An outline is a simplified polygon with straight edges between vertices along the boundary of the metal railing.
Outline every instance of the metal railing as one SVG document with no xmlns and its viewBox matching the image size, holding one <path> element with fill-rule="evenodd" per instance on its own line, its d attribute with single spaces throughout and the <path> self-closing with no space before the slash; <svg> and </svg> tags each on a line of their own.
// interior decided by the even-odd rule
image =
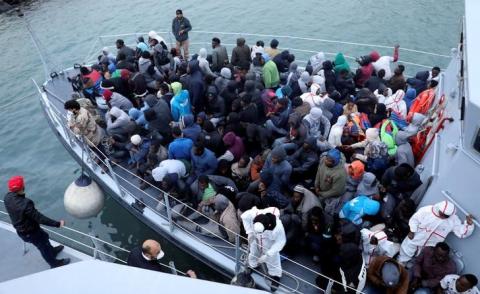
<svg viewBox="0 0 480 294">
<path fill-rule="evenodd" d="M 64 230 L 72 232 L 80 236 L 84 237 L 89 238 L 93 245 L 93 246 L 61 233 L 56 230 L 51 229 L 44 226 L 41 226 L 42 229 L 48 232 L 53 234 L 61 239 L 67 240 L 79 245 L 84 248 L 92 250 L 92 254 L 86 254 L 96 259 L 102 259 L 98 254 L 102 255 L 114 260 L 123 264 L 127 264 L 127 260 L 118 257 L 104 251 L 100 250 L 98 244 L 103 244 L 109 246 L 118 250 L 127 253 L 131 251 L 124 248 L 94 236 L 94 233 L 86 233 L 67 226 L 63 226 L 58 230 Z M 175 267 L 173 262 L 166 264 L 159 262 L 159 264 L 168 268 L 174 273 L 179 273 L 185 276 L 188 276 L 188 274 L 184 272 L 179 270 Z M 0 214 L 8 216 L 7 212 L 0 210 Z M 24 246 L 24 251 L 26 251 L 26 244 L 27 243 L 23 242 Z M 63 243 L 56 240 L 58 239 L 53 239 L 61 244 Z M 1 199 L 0 202 L 5 203 Z M 8 224 L 10 223 L 4 222 Z"/>
<path fill-rule="evenodd" d="M 282 35 L 264 34 L 258 33 L 209 31 L 201 30 L 194 30 L 189 32 L 190 45 L 192 54 L 202 48 L 210 48 L 212 37 L 220 37 L 222 45 L 226 46 L 230 53 L 236 45 L 236 38 L 241 37 L 248 38 L 247 44 L 254 44 L 258 40 L 269 41 L 264 38 L 275 38 L 280 41 L 280 50 L 288 50 L 296 56 L 295 62 L 304 67 L 312 56 L 321 51 L 328 56 L 334 56 L 339 52 L 344 53 L 345 58 L 352 60 L 359 56 L 368 54 L 372 50 L 378 50 L 380 53 L 390 55 L 395 47 L 376 44 L 372 44 L 328 39 Z M 434 66 L 445 67 L 452 54 L 442 54 L 409 48 L 400 47 L 400 54 L 398 63 L 409 65 L 406 69 L 406 74 L 413 75 L 419 70 L 431 69 Z M 100 50 L 96 47 L 99 44 L 104 47 L 114 48 L 115 40 L 119 38 L 123 38 L 126 44 L 134 46 L 137 38 L 140 36 L 148 36 L 146 32 L 133 33 L 102 35 L 95 38 L 89 51 L 84 60 L 85 63 L 95 62 Z M 155 31 L 160 35 L 165 37 L 165 40 L 170 46 L 175 47 L 175 40 L 170 30 Z M 413 60 L 419 60 L 418 56 L 423 56 L 421 64 Z M 352 69 L 357 69 L 357 62 L 351 64 Z M 427 59 L 429 64 L 424 64 Z"/>
<path fill-rule="evenodd" d="M 54 104 L 49 102 L 47 95 L 56 95 L 46 88 L 44 93 L 38 88 L 41 97 L 40 101 L 45 112 L 48 117 L 55 125 L 58 132 L 80 159 L 81 152 L 85 152 L 87 156 L 84 161 L 85 167 L 98 176 L 107 185 L 112 188 L 114 185 L 118 193 L 125 202 L 131 205 L 135 201 L 141 203 L 151 212 L 162 220 L 167 222 L 171 235 L 180 231 L 185 235 L 207 246 L 217 254 L 226 258 L 232 262 L 233 268 L 229 269 L 236 274 L 247 265 L 241 262 L 241 256 L 249 253 L 241 247 L 241 241 L 247 239 L 230 230 L 201 212 L 197 212 L 210 221 L 236 236 L 234 244 L 216 233 L 206 228 L 202 227 L 215 241 L 221 241 L 220 244 L 211 243 L 201 237 L 196 233 L 189 230 L 171 216 L 173 216 L 187 222 L 202 226 L 189 218 L 172 210 L 170 203 L 174 201 L 183 205 L 188 209 L 195 210 L 194 208 L 170 195 L 164 191 L 140 178 L 129 170 L 118 164 L 109 160 L 105 154 L 100 157 L 101 151 L 97 149 L 94 151 L 91 146 L 83 142 L 81 137 L 72 132 L 67 126 L 67 119 L 64 112 L 60 111 Z M 313 281 L 308 281 L 301 277 L 290 272 L 283 270 L 283 275 L 293 280 L 296 285 L 296 289 L 284 283 L 279 283 L 282 288 L 288 292 L 301 293 L 298 289 L 301 283 L 321 291 L 325 291 L 317 286 Z M 131 177 L 144 182 L 150 187 L 161 193 L 163 202 L 141 189 L 129 179 L 114 171 L 114 167 L 121 170 Z M 308 271 L 313 275 L 321 276 L 332 283 L 348 288 L 361 294 L 361 292 L 329 277 L 315 270 L 288 258 L 282 257 L 286 261 L 303 270 Z M 108 174 L 102 172 L 96 161 L 105 165 L 108 169 Z M 148 198 L 156 204 L 152 206 L 145 201 L 142 197 L 137 196 L 137 193 Z M 272 280 L 270 277 L 257 270 L 254 271 L 266 280 Z M 155 208 L 159 205 L 166 210 L 166 216 Z M 222 249 L 234 250 L 233 254 L 229 254 Z M 161 225 L 158 221 L 153 220 L 154 223 Z M 257 283 L 262 281 L 257 277 Z"/>
</svg>

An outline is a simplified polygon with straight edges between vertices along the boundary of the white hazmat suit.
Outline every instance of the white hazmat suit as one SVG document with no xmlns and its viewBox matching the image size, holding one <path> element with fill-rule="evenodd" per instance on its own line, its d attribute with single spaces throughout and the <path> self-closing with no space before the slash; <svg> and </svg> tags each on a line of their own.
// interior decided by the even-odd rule
<svg viewBox="0 0 480 294">
<path fill-rule="evenodd" d="M 420 208 L 410 219 L 409 223 L 410 231 L 415 234 L 411 240 L 408 236 L 402 242 L 398 259 L 399 262 L 406 263 L 412 258 L 420 253 L 424 246 L 435 246 L 438 242 L 443 242 L 449 233 L 453 231 L 456 236 L 460 238 L 465 238 L 470 236 L 473 233 L 474 227 L 473 223 L 469 225 L 466 220 L 463 224 L 455 213 L 455 206 L 450 201 L 443 201 L 433 205 L 431 205 Z M 440 212 L 445 215 L 450 216 L 447 218 L 440 218 Z"/>
<path fill-rule="evenodd" d="M 248 262 L 249 266 L 255 268 L 261 263 L 266 263 L 269 276 L 282 277 L 282 272 L 280 256 L 280 252 L 286 244 L 286 238 L 284 228 L 280 219 L 279 220 L 280 212 L 278 208 L 272 207 L 260 210 L 255 207 L 245 212 L 241 215 L 242 221 L 249 240 L 249 249 Z M 256 216 L 268 213 L 275 215 L 276 219 L 275 227 L 271 230 L 263 230 L 259 229 L 261 223 L 253 223 Z"/>
</svg>

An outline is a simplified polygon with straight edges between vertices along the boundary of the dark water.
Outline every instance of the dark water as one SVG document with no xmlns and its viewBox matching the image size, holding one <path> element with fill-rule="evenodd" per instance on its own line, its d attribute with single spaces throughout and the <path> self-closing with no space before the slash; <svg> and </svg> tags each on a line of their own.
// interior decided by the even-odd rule
<svg viewBox="0 0 480 294">
<path fill-rule="evenodd" d="M 329 0 L 321 1 L 306 0 L 261 2 L 255 1 L 128 1 L 95 1 L 91 0 L 77 1 L 52 0 L 48 1 L 27 1 L 22 7 L 48 58 L 50 67 L 56 70 L 84 61 L 97 35 L 169 30 L 176 8 L 181 7 L 194 26 L 194 30 L 255 33 L 298 36 L 392 46 L 397 43 L 403 47 L 449 55 L 450 49 L 458 43 L 461 17 L 464 13 L 464 3 L 460 0 L 408 0 L 404 1 L 370 0 L 340 1 Z M 112 198 L 107 198 L 105 209 L 97 217 L 87 221 L 74 219 L 66 214 L 63 205 L 63 193 L 68 185 L 78 176 L 78 166 L 53 135 L 42 114 L 36 97 L 21 98 L 34 92 L 32 78 L 43 84 L 44 79 L 40 61 L 23 22 L 12 13 L 0 15 L 0 133 L 0 182 L 3 187 L 0 191 L 6 192 L 6 181 L 11 175 L 20 174 L 26 177 L 28 195 L 35 200 L 39 209 L 49 216 L 66 219 L 67 225 L 86 232 L 89 228 L 89 222 L 101 238 L 128 249 L 140 243 L 146 238 L 163 239 L 123 209 Z M 328 43 L 314 43 L 300 40 L 287 48 L 304 48 L 334 52 L 342 51 L 353 56 L 366 55 L 372 48 Z M 209 279 L 220 280 L 217 275 L 166 242 L 164 246 L 168 257 L 175 260 L 180 269 L 192 268 Z M 421 64 L 445 66 L 449 60 L 401 51 L 401 59 Z M 192 41 L 208 42 L 215 35 L 206 33 L 192 36 Z M 233 42 L 234 36 L 227 37 L 220 36 L 224 42 Z M 247 43 L 256 41 L 260 37 L 247 37 Z M 418 70 L 407 65 L 410 74 Z M 280 46 L 286 42 L 287 38 L 280 38 Z M 271 37 L 264 37 L 267 45 Z M 134 38 L 126 38 L 126 42 L 132 42 Z M 379 52 L 388 53 L 389 49 L 383 49 Z M 98 53 L 102 45 L 98 43 Z"/>
</svg>

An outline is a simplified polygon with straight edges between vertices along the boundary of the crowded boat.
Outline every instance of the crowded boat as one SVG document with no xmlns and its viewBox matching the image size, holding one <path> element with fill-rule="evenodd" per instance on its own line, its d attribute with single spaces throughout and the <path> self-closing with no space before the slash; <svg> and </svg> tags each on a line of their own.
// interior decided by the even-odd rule
<svg viewBox="0 0 480 294">
<path fill-rule="evenodd" d="M 177 11 L 178 26 L 172 26 L 177 45 L 169 47 L 162 36 L 154 31 L 138 38 L 135 47 L 128 47 L 122 39 L 116 40 L 116 53 L 106 46 L 99 54 L 96 63 L 79 66 L 79 75 L 71 80 L 75 93 L 63 104 L 68 113 L 68 127 L 87 142 L 105 173 L 110 173 L 104 158 L 126 167 L 139 178 L 138 189 L 148 189 L 152 186 L 177 199 L 176 212 L 185 218 L 177 218 L 177 223 L 189 230 L 206 235 L 219 236 L 232 243 L 239 234 L 247 251 L 248 271 L 263 271 L 271 278 L 271 290 L 275 292 L 281 283 L 283 259 L 307 253 L 320 275 L 312 282 L 322 289 L 330 288 L 337 293 L 478 293 L 474 274 L 460 274 L 446 239 L 449 232 L 460 238 L 467 238 L 473 233 L 474 225 L 471 215 L 461 221 L 453 203 L 447 200 L 419 207 L 425 187 L 416 168 L 428 148 L 426 130 L 437 91 L 441 69 L 436 66 L 410 77 L 404 75 L 406 66 L 401 63 L 400 45 L 394 46 L 392 55 L 381 55 L 376 51 L 360 52 L 352 65 L 340 51 L 330 60 L 322 50 L 310 57 L 305 67 L 299 66 L 293 53 L 282 49 L 279 40 L 249 40 L 239 37 L 230 55 L 220 38 L 212 36 L 210 49 L 202 48 L 193 54 L 189 53 L 188 34 L 191 24 Z M 325 276 L 340 282 L 332 285 Z M 164 197 L 158 192 L 158 201 Z"/>
</svg>

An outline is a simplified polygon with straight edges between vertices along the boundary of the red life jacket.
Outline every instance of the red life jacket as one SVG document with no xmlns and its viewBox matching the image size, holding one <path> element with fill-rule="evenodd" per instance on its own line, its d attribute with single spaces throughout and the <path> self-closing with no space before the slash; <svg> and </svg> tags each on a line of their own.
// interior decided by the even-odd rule
<svg viewBox="0 0 480 294">
<path fill-rule="evenodd" d="M 414 113 L 417 113 L 426 114 L 434 101 L 435 97 L 435 90 L 433 87 L 432 89 L 428 89 L 420 93 L 417 97 L 413 102 L 408 113 L 407 117 L 407 121 L 410 123 Z"/>
</svg>

